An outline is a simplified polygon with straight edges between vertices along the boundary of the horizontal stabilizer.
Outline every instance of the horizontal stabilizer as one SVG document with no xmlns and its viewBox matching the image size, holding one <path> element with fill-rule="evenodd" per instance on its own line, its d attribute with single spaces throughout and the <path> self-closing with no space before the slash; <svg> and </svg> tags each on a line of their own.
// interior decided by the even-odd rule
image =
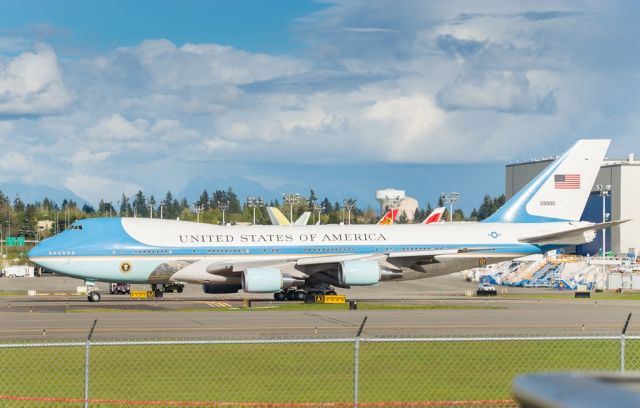
<svg viewBox="0 0 640 408">
<path fill-rule="evenodd" d="M 595 238 L 597 231 L 619 225 L 630 220 L 617 220 L 619 221 L 614 221 L 589 225 L 558 232 L 520 238 L 520 242 L 538 245 L 578 245 L 593 241 Z"/>
</svg>

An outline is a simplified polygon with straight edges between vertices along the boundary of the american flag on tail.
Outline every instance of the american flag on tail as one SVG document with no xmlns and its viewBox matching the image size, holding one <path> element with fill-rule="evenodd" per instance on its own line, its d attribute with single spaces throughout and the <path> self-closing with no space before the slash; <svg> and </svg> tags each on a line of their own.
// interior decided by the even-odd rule
<svg viewBox="0 0 640 408">
<path fill-rule="evenodd" d="M 556 174 L 554 177 L 555 185 L 555 189 L 580 189 L 580 174 Z"/>
</svg>

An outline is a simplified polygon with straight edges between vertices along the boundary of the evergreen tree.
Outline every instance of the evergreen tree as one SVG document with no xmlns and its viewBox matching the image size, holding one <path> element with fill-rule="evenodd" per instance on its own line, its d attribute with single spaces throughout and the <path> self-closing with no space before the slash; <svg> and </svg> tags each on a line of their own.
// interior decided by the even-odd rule
<svg viewBox="0 0 640 408">
<path fill-rule="evenodd" d="M 163 218 L 171 219 L 175 219 L 177 216 L 176 211 L 174 207 L 174 199 L 171 192 L 169 191 L 165 194 L 165 198 L 161 201 L 160 205 L 163 206 L 162 210 L 162 214 Z"/>
<path fill-rule="evenodd" d="M 422 213 L 420 209 L 418 208 L 417 207 L 414 213 L 414 218 L 413 218 L 415 223 L 419 222 L 421 221 L 418 221 L 423 219 L 421 212 Z"/>
<path fill-rule="evenodd" d="M 431 202 L 427 202 L 427 204 L 425 210 L 426 215 L 428 215 L 432 213 L 433 209 L 430 203 Z"/>
<path fill-rule="evenodd" d="M 86 213 L 87 214 L 91 214 L 95 213 L 95 209 L 90 205 L 86 203 L 85 203 L 82 208 L 82 212 Z"/>
<path fill-rule="evenodd" d="M 205 188 L 202 193 L 197 201 L 196 201 L 195 205 L 198 206 L 202 207 L 204 211 L 208 211 L 212 206 L 212 204 L 209 197 L 209 194 Z"/>
<path fill-rule="evenodd" d="M 48 198 L 46 196 L 43 200 L 42 205 L 42 207 L 45 213 L 47 213 L 50 211 L 56 210 L 57 208 L 57 204 Z M 0 205 L 1 207 L 1 202 Z M 1 197 L 0 199 L 1 201 Z"/>
<path fill-rule="evenodd" d="M 227 202 L 227 197 L 225 192 L 221 190 L 216 190 L 211 199 L 211 207 L 216 208 L 216 209 L 219 207 L 219 203 L 223 203 Z"/>
<path fill-rule="evenodd" d="M 133 215 L 132 213 L 133 211 L 128 197 L 123 193 L 122 194 L 120 202 L 119 216 L 122 217 L 128 217 Z"/>
<path fill-rule="evenodd" d="M 237 196 L 233 191 L 231 187 L 229 187 L 226 193 L 226 199 L 229 205 L 229 206 L 228 210 L 230 214 L 236 214 L 241 213 L 242 209 L 241 204 Z"/>
<path fill-rule="evenodd" d="M 146 198 L 140 189 L 136 194 L 133 201 L 133 205 L 134 213 L 136 217 L 148 217 L 148 210 Z"/>
<path fill-rule="evenodd" d="M 8 207 L 10 202 L 8 197 L 1 191 L 0 192 L 0 207 Z"/>
<path fill-rule="evenodd" d="M 25 210 L 25 205 L 19 195 L 16 195 L 16 199 L 15 197 L 14 202 L 13 208 L 14 206 L 14 211 L 19 212 L 21 212 Z"/>
<path fill-rule="evenodd" d="M 309 211 L 313 211 L 314 205 L 315 203 L 318 199 L 313 189 L 310 189 L 310 192 L 308 200 L 308 209 Z"/>
</svg>

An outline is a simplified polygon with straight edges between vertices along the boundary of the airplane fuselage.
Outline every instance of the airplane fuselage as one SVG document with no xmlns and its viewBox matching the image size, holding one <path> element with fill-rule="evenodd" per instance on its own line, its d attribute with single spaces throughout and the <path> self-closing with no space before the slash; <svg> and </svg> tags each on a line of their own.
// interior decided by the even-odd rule
<svg viewBox="0 0 640 408">
<path fill-rule="evenodd" d="M 448 255 L 450 262 L 411 269 L 400 279 L 413 279 L 444 274 L 478 266 L 479 253 L 487 264 L 537 253 L 550 249 L 518 241 L 522 236 L 557 232 L 583 223 L 445 223 L 425 225 L 387 225 L 253 226 L 224 226 L 180 221 L 132 218 L 82 219 L 73 228 L 42 242 L 30 252 L 29 257 L 35 263 L 49 270 L 65 275 L 96 281 L 139 283 L 163 283 L 172 281 L 194 283 L 228 283 L 238 278 L 216 271 L 184 267 L 205 258 L 212 264 L 238 265 L 244 262 L 282 262 L 285 270 L 287 262 L 307 258 L 334 256 L 396 253 L 406 251 L 428 251 L 462 247 L 479 251 Z M 293 275 L 297 273 L 294 268 L 290 268 Z"/>
</svg>

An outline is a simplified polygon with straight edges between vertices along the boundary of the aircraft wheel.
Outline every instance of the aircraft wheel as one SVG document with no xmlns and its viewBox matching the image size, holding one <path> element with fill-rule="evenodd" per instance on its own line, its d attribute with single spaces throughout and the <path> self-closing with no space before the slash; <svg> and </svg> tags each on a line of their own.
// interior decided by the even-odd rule
<svg viewBox="0 0 640 408">
<path fill-rule="evenodd" d="M 274 299 L 277 301 L 284 301 L 286 298 L 286 296 L 284 292 L 278 292 L 274 293 Z"/>
<path fill-rule="evenodd" d="M 306 296 L 306 293 L 303 291 L 296 291 L 295 294 L 296 300 L 300 301 L 304 301 Z"/>
<path fill-rule="evenodd" d="M 98 302 L 101 300 L 101 296 L 99 292 L 92 292 L 88 294 L 88 300 L 91 302 Z"/>
</svg>

